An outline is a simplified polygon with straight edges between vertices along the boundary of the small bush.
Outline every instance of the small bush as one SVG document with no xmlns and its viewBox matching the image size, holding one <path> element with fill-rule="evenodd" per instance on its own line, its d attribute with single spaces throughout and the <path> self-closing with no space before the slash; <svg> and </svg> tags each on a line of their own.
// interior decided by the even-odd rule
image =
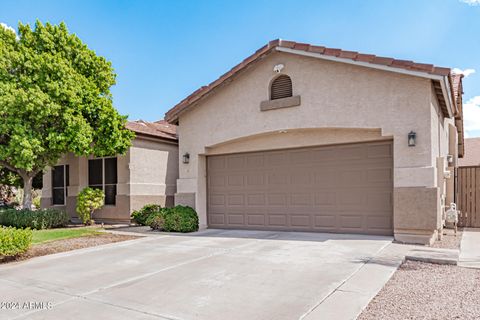
<svg viewBox="0 0 480 320">
<path fill-rule="evenodd" d="M 150 216 L 156 213 L 159 213 L 162 209 L 163 208 L 159 205 L 155 204 L 148 204 L 139 210 L 133 212 L 132 215 L 132 219 L 137 223 L 141 225 L 150 225 L 149 223 L 150 221 L 147 222 Z"/>
<path fill-rule="evenodd" d="M 11 227 L 0 227 L 0 257 L 5 256 L 15 256 L 22 253 L 26 252 L 29 248 L 31 244 L 32 240 L 32 231 L 29 229 L 18 229 Z"/>
<path fill-rule="evenodd" d="M 104 194 L 103 190 L 86 187 L 78 194 L 77 201 L 76 211 L 79 217 L 83 222 L 85 224 L 93 224 L 94 220 L 92 219 L 94 211 L 100 208 L 104 205 L 105 194 Z"/>
<path fill-rule="evenodd" d="M 189 232 L 193 232 L 198 230 L 198 216 L 194 209 L 190 207 L 182 206 L 177 206 L 172 208 L 165 208 L 158 217 L 156 217 L 151 221 L 151 225 L 152 229 L 156 229 L 165 231 L 170 232 L 180 232 L 184 233 Z"/>
<path fill-rule="evenodd" d="M 18 228 L 45 229 L 65 226 L 69 220 L 69 218 L 66 212 L 50 208 L 34 211 L 26 209 L 19 210 L 13 209 L 4 210 L 0 214 L 0 224 L 6 226 Z"/>
<path fill-rule="evenodd" d="M 198 216 L 196 212 L 193 208 L 186 206 L 181 206 L 179 205 L 172 208 L 165 212 L 163 229 L 166 231 L 175 232 L 191 232 L 198 231 L 199 225 Z"/>
</svg>

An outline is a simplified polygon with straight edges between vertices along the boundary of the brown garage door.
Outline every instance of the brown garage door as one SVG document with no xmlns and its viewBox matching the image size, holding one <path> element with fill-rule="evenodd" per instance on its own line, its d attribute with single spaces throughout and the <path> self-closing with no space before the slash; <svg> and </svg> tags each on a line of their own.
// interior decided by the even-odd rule
<svg viewBox="0 0 480 320">
<path fill-rule="evenodd" d="M 208 225 L 213 228 L 225 228 L 338 232 L 392 235 L 392 190 L 393 162 L 392 157 L 393 147 L 391 141 L 365 143 L 320 147 L 315 147 L 213 156 L 207 157 L 208 169 Z"/>
</svg>

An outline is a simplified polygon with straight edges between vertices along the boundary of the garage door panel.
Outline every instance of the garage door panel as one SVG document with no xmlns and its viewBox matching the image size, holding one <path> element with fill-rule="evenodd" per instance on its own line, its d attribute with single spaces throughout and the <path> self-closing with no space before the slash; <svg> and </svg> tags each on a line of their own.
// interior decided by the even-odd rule
<svg viewBox="0 0 480 320">
<path fill-rule="evenodd" d="M 340 228 L 345 229 L 358 229 L 359 231 L 364 228 L 363 224 L 364 216 L 359 214 L 353 213 L 353 212 L 349 214 L 343 214 L 339 216 L 339 218 Z"/>
<path fill-rule="evenodd" d="M 335 228 L 337 224 L 337 216 L 334 214 L 326 215 L 328 214 L 324 214 L 320 215 L 314 215 L 314 227 L 319 228 L 319 227 L 324 228 Z"/>
<path fill-rule="evenodd" d="M 370 211 L 379 211 L 383 212 L 390 211 L 393 205 L 392 201 L 393 197 L 392 193 L 390 192 L 379 192 L 375 193 L 373 192 L 368 195 L 367 202 L 367 206 L 366 208 Z"/>
<path fill-rule="evenodd" d="M 265 184 L 265 178 L 263 174 L 247 174 L 246 177 L 246 185 L 249 187 L 253 187 L 257 186 L 257 187 L 266 185 Z"/>
<path fill-rule="evenodd" d="M 268 193 L 267 196 L 267 205 L 272 206 L 286 206 L 288 201 L 287 196 L 287 194 L 283 193 Z"/>
<path fill-rule="evenodd" d="M 393 149 L 391 141 L 360 144 L 272 151 L 208 157 L 208 223 L 210 227 L 314 231 L 345 232 L 380 234 L 392 234 L 392 214 L 393 166 L 392 153 Z"/>
<path fill-rule="evenodd" d="M 243 187 L 244 183 L 244 176 L 240 174 L 235 174 L 237 175 L 228 175 L 227 178 L 227 187 L 231 188 L 232 187 Z"/>
<path fill-rule="evenodd" d="M 373 183 L 377 184 L 379 183 L 381 184 L 390 185 L 393 173 L 391 168 L 376 168 L 374 169 L 370 169 L 366 171 L 366 178 L 369 180 L 367 181 Z"/>
<path fill-rule="evenodd" d="M 277 227 L 287 227 L 288 225 L 287 223 L 288 219 L 288 215 L 286 214 L 269 214 L 268 217 L 268 221 L 270 226 Z"/>
<path fill-rule="evenodd" d="M 209 215 L 209 223 L 213 225 L 225 226 L 225 214 L 220 213 L 216 213 L 210 212 Z"/>
<path fill-rule="evenodd" d="M 285 166 L 289 164 L 289 159 L 286 152 L 282 151 L 280 152 L 272 152 L 265 155 L 265 166 L 269 168 L 277 166 Z"/>
<path fill-rule="evenodd" d="M 271 187 L 277 185 L 287 185 L 289 181 L 289 177 L 288 173 L 282 172 L 269 172 L 268 174 L 267 181 L 267 185 Z"/>
<path fill-rule="evenodd" d="M 295 227 L 306 228 L 310 228 L 311 226 L 311 224 L 310 215 L 300 215 L 296 214 L 294 215 L 290 215 L 290 226 Z"/>
<path fill-rule="evenodd" d="M 367 147 L 367 152 L 368 158 L 384 158 L 388 159 L 392 158 L 393 154 L 393 148 L 392 144 L 378 144 L 376 145 L 371 145 Z"/>
<path fill-rule="evenodd" d="M 336 199 L 335 194 L 336 193 L 329 190 L 331 189 L 325 189 L 315 193 L 315 206 L 330 206 L 335 205 Z"/>
<path fill-rule="evenodd" d="M 389 229 L 391 224 L 392 224 L 392 218 L 384 215 L 379 215 L 381 216 L 368 216 L 367 219 L 367 224 L 370 229 L 374 229 L 387 230 Z"/>
<path fill-rule="evenodd" d="M 228 224 L 231 225 L 236 225 L 241 226 L 245 225 L 244 216 L 243 214 L 228 214 Z"/>
<path fill-rule="evenodd" d="M 312 205 L 312 197 L 310 193 L 304 192 L 306 193 L 295 193 L 291 194 L 291 198 L 290 202 L 291 206 L 304 206 L 311 207 Z"/>
<path fill-rule="evenodd" d="M 247 155 L 246 158 L 246 167 L 250 169 L 259 169 L 264 167 L 265 159 L 264 160 L 264 155 Z"/>
<path fill-rule="evenodd" d="M 263 214 L 248 214 L 247 216 L 249 226 L 265 226 L 265 215 Z"/>
</svg>

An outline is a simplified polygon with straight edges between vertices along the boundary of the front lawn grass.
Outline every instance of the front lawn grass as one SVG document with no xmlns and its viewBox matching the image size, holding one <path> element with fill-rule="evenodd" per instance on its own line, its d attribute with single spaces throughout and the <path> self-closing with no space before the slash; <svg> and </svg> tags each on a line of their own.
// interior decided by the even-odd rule
<svg viewBox="0 0 480 320">
<path fill-rule="evenodd" d="M 33 237 L 32 244 L 38 244 L 46 242 L 55 240 L 75 238 L 94 235 L 103 234 L 100 232 L 101 228 L 81 227 L 77 228 L 65 228 L 42 230 L 33 230 Z"/>
</svg>

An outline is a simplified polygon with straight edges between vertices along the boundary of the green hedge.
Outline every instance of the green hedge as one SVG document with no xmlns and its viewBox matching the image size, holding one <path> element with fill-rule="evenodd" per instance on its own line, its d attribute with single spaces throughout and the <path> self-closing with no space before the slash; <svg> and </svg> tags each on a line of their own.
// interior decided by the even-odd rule
<svg viewBox="0 0 480 320">
<path fill-rule="evenodd" d="M 0 227 L 0 257 L 5 256 L 15 256 L 22 253 L 26 252 L 29 248 L 31 244 L 32 240 L 32 231 L 29 229 L 18 229 L 11 227 Z"/>
<path fill-rule="evenodd" d="M 171 208 L 166 208 L 162 209 L 159 213 L 154 214 L 148 219 L 150 227 L 155 230 L 160 230 L 170 232 L 180 232 L 184 233 L 197 231 L 199 227 L 198 216 L 195 210 L 190 207 L 184 206 L 178 206 Z"/>
<path fill-rule="evenodd" d="M 9 226 L 17 228 L 46 229 L 65 226 L 68 222 L 69 218 L 66 212 L 53 209 L 45 209 L 33 211 L 26 209 L 19 210 L 11 209 L 0 212 L 0 225 Z"/>
<path fill-rule="evenodd" d="M 142 209 L 132 212 L 132 218 L 137 224 L 149 226 L 155 230 L 160 230 L 170 232 L 192 232 L 197 231 L 199 227 L 198 216 L 193 208 L 185 206 L 178 206 L 171 208 L 163 208 L 159 205 L 153 204 L 147 204 Z"/>
<path fill-rule="evenodd" d="M 146 221 L 154 214 L 159 214 L 162 209 L 163 208 L 159 205 L 155 204 L 147 204 L 141 209 L 133 212 L 132 215 L 132 219 L 137 223 L 141 225 L 149 225 L 150 221 Z"/>
</svg>

